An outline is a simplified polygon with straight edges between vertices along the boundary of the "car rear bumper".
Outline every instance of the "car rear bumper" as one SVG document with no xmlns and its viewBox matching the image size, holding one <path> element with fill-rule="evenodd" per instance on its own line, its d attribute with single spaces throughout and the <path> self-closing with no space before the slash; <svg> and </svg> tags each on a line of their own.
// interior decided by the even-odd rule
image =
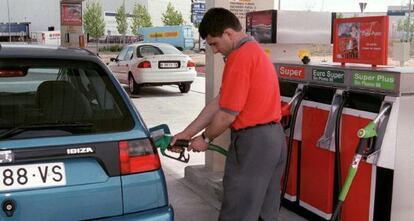
<svg viewBox="0 0 414 221">
<path fill-rule="evenodd" d="M 177 82 L 193 82 L 196 76 L 196 71 L 194 70 L 189 70 L 191 71 L 171 72 L 159 72 L 143 71 L 138 74 L 134 74 L 134 78 L 138 84 L 155 83 L 173 84 Z"/>
<path fill-rule="evenodd" d="M 133 213 L 127 214 L 120 216 L 104 218 L 105 219 L 99 219 L 99 221 L 173 221 L 174 219 L 174 212 L 172 206 L 165 206 L 167 207 L 163 207 L 143 212 Z"/>
</svg>

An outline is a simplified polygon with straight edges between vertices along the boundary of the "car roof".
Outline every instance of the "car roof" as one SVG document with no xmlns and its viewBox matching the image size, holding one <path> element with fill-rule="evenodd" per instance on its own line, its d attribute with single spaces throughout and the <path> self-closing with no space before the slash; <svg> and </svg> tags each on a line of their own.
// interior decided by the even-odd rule
<svg viewBox="0 0 414 221">
<path fill-rule="evenodd" d="M 44 58 L 70 60 L 74 59 L 75 60 L 98 60 L 96 55 L 90 51 L 85 49 L 75 48 L 68 48 L 56 46 L 25 45 L 2 44 L 0 44 L 0 58 Z"/>
<path fill-rule="evenodd" d="M 138 42 L 140 43 L 136 43 L 129 45 L 132 46 L 137 46 L 135 47 L 139 46 L 144 45 L 161 46 L 159 45 L 164 46 L 169 46 L 174 47 L 173 45 L 166 43 L 159 43 L 143 42 Z"/>
</svg>

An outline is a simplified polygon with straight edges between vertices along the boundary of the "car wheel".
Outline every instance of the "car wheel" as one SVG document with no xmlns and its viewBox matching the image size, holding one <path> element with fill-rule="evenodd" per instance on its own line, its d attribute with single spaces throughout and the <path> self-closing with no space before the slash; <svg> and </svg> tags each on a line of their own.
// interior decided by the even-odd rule
<svg viewBox="0 0 414 221">
<path fill-rule="evenodd" d="M 179 87 L 180 92 L 183 93 L 188 93 L 190 89 L 191 85 L 191 83 L 182 83 L 178 85 Z"/>
<path fill-rule="evenodd" d="M 131 94 L 138 94 L 140 89 L 140 85 L 137 84 L 134 79 L 132 75 L 130 74 L 128 78 L 128 82 L 129 90 Z"/>
</svg>

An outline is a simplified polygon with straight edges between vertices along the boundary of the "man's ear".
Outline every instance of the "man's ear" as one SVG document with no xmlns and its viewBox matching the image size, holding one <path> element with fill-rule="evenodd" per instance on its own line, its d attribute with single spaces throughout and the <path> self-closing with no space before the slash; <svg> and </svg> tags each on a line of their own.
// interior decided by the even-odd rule
<svg viewBox="0 0 414 221">
<path fill-rule="evenodd" d="M 225 30 L 224 28 L 223 35 L 227 35 L 230 39 L 234 39 L 233 38 L 235 31 L 234 30 L 230 28 L 226 28 Z"/>
</svg>

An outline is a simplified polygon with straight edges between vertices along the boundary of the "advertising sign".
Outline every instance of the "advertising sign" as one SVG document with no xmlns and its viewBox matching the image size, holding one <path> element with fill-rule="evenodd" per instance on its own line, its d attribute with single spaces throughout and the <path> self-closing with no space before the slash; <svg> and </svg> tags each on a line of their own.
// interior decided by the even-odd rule
<svg viewBox="0 0 414 221">
<path fill-rule="evenodd" d="M 333 59 L 334 62 L 349 63 L 357 63 L 377 65 L 387 65 L 388 43 L 388 16 L 374 16 L 370 17 L 360 17 L 339 19 L 335 19 L 334 24 L 334 36 Z"/>
<path fill-rule="evenodd" d="M 246 14 L 246 32 L 252 36 L 260 43 L 276 43 L 276 10 L 267 10 L 265 11 L 260 11 L 250 12 Z"/>
<path fill-rule="evenodd" d="M 31 23 L 11 23 L 9 27 L 9 24 L 7 23 L 0 23 L 0 36 L 10 36 L 8 35 L 15 36 L 28 36 L 29 34 L 29 24 Z M 9 29 L 10 27 L 10 32 L 9 33 Z"/>
<path fill-rule="evenodd" d="M 279 72 L 280 77 L 286 78 L 297 79 L 304 79 L 305 77 L 305 68 L 300 66 L 285 66 L 283 65 L 279 67 L 278 74 Z"/>
<path fill-rule="evenodd" d="M 379 89 L 388 90 L 394 90 L 395 88 L 396 81 L 394 76 L 389 74 L 383 73 L 371 72 L 364 71 L 366 72 L 364 72 L 360 71 L 362 72 L 357 72 L 353 73 L 352 80 L 352 82 L 353 86 L 364 87 Z"/>
<path fill-rule="evenodd" d="M 331 83 L 334 83 L 343 84 L 345 80 L 345 72 L 341 70 L 333 70 L 317 69 L 313 69 L 312 72 L 312 80 L 315 81 Z"/>
<path fill-rule="evenodd" d="M 61 23 L 62 25 L 81 26 L 82 24 L 82 5 L 80 4 L 72 4 L 62 3 L 61 6 Z"/>
<path fill-rule="evenodd" d="M 201 22 L 201 21 L 204 15 L 206 10 L 206 6 L 205 2 L 193 2 L 192 5 L 192 10 L 191 21 L 196 24 L 202 23 Z"/>
<path fill-rule="evenodd" d="M 192 6 L 192 12 L 203 13 L 207 10 L 206 9 L 205 3 L 193 3 Z"/>
<path fill-rule="evenodd" d="M 179 33 L 176 31 L 172 32 L 153 32 L 149 33 L 148 37 L 149 36 L 151 38 L 175 38 L 179 36 Z"/>
</svg>

